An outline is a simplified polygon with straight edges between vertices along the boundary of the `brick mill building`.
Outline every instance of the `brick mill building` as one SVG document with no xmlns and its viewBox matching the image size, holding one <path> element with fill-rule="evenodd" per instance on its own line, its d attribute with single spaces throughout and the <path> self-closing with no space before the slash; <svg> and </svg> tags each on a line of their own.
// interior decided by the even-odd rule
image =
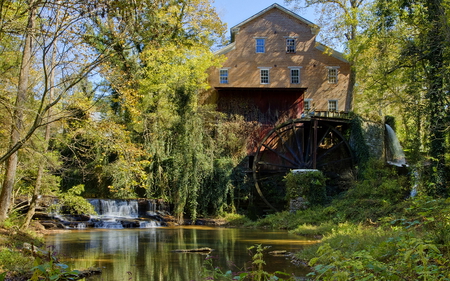
<svg viewBox="0 0 450 281">
<path fill-rule="evenodd" d="M 340 53 L 330 49 L 315 40 L 319 30 L 318 26 L 276 3 L 267 8 L 231 28 L 231 43 L 215 53 L 219 55 L 224 55 L 227 59 L 221 68 L 217 68 L 211 71 L 209 79 L 211 85 L 215 92 L 219 110 L 227 110 L 231 98 L 244 98 L 252 104 L 257 106 L 263 115 L 272 109 L 269 115 L 289 111 L 288 118 L 298 118 L 307 111 L 349 111 L 345 107 L 346 103 L 350 66 Z M 281 116 L 265 116 L 271 123 Z"/>
<path fill-rule="evenodd" d="M 352 156 L 348 144 L 343 135 L 347 123 L 342 112 L 347 112 L 346 103 L 350 72 L 350 64 L 341 53 L 330 49 L 315 40 L 320 27 L 278 4 L 274 4 L 231 28 L 231 43 L 216 52 L 216 55 L 222 55 L 227 58 L 221 67 L 209 70 L 209 83 L 211 87 L 209 101 L 216 104 L 219 111 L 243 116 L 245 121 L 258 124 L 253 133 L 249 136 L 247 147 L 249 168 L 253 168 L 253 174 L 257 182 L 257 176 L 279 172 L 284 173 L 293 169 L 316 169 L 326 170 L 346 164 L 351 167 Z M 336 174 L 341 171 L 332 171 Z"/>
</svg>

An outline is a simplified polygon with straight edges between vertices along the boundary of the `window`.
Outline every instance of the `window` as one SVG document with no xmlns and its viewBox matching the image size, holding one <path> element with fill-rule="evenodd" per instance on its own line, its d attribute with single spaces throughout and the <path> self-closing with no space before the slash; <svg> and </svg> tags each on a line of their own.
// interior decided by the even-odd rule
<svg viewBox="0 0 450 281">
<path fill-rule="evenodd" d="M 228 69 L 220 69 L 219 74 L 220 83 L 223 84 L 227 84 L 228 82 Z"/>
<path fill-rule="evenodd" d="M 263 84 L 269 84 L 269 69 L 260 69 L 260 83 Z"/>
<path fill-rule="evenodd" d="M 338 107 L 338 101 L 336 100 L 329 100 L 328 103 L 328 111 L 337 111 Z"/>
<path fill-rule="evenodd" d="M 304 102 L 304 111 L 308 112 L 311 111 L 312 107 L 312 99 L 305 99 Z"/>
<path fill-rule="evenodd" d="M 332 83 L 334 84 L 338 82 L 338 67 L 327 67 L 328 69 L 328 83 Z"/>
<path fill-rule="evenodd" d="M 295 38 L 287 38 L 286 41 L 286 53 L 295 53 L 296 51 L 295 44 L 295 40 L 296 42 Z"/>
<path fill-rule="evenodd" d="M 299 84 L 300 82 L 300 68 L 302 67 L 289 67 L 290 71 L 290 74 L 291 84 Z"/>
<path fill-rule="evenodd" d="M 265 39 L 263 38 L 255 38 L 256 40 L 256 53 L 265 53 Z"/>
</svg>

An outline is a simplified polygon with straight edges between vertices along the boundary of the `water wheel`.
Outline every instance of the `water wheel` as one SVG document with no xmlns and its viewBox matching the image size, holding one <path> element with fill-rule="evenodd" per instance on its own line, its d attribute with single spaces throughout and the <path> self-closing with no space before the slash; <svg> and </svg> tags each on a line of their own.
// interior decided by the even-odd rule
<svg viewBox="0 0 450 281">
<path fill-rule="evenodd" d="M 285 190 L 283 180 L 284 176 L 293 169 L 317 169 L 322 171 L 328 177 L 337 177 L 353 167 L 353 158 L 351 149 L 346 139 L 343 134 L 346 126 L 346 122 L 333 122 L 333 120 L 324 120 L 312 119 L 299 119 L 291 120 L 280 125 L 271 130 L 263 139 L 259 145 L 254 157 L 253 166 L 253 174 L 256 189 L 264 202 L 273 209 L 278 210 L 273 205 L 280 205 L 280 202 L 285 202 Z"/>
</svg>

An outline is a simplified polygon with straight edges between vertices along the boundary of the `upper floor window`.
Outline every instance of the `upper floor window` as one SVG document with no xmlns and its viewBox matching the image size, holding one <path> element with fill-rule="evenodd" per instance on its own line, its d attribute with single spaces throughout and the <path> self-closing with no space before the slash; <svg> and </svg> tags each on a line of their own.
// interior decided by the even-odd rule
<svg viewBox="0 0 450 281">
<path fill-rule="evenodd" d="M 265 38 L 255 38 L 256 42 L 255 40 L 256 46 L 256 53 L 265 53 Z"/>
<path fill-rule="evenodd" d="M 299 84 L 300 82 L 300 68 L 302 67 L 289 67 L 290 71 L 290 79 L 291 84 Z"/>
<path fill-rule="evenodd" d="M 328 79 L 328 83 L 332 83 L 334 84 L 338 82 L 338 68 L 340 67 L 327 67 L 328 73 L 327 75 Z"/>
<path fill-rule="evenodd" d="M 329 100 L 328 103 L 328 111 L 337 111 L 338 109 L 338 101 L 336 100 Z"/>
<path fill-rule="evenodd" d="M 295 53 L 296 51 L 295 45 L 296 41 L 296 39 L 294 38 L 287 38 L 286 41 L 286 53 Z"/>
<path fill-rule="evenodd" d="M 227 84 L 228 82 L 228 69 L 220 69 L 219 74 L 220 83 L 223 84 Z"/>
<path fill-rule="evenodd" d="M 269 72 L 270 68 L 264 68 L 260 67 L 260 83 L 263 84 L 269 84 L 270 82 L 269 76 Z"/>
<path fill-rule="evenodd" d="M 308 112 L 312 110 L 312 99 L 305 99 L 304 102 L 304 111 L 307 111 Z"/>
</svg>

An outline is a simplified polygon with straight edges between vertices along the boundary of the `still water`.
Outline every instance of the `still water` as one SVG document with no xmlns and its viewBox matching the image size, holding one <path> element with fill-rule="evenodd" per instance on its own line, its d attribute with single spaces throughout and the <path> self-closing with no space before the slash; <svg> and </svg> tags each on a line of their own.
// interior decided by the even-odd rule
<svg viewBox="0 0 450 281">
<path fill-rule="evenodd" d="M 269 251 L 285 250 L 289 252 L 294 252 L 315 242 L 283 231 L 205 227 L 191 226 L 193 227 L 165 227 L 141 229 L 102 230 L 96 229 L 67 231 L 46 236 L 47 246 L 52 246 L 56 252 L 64 257 L 62 262 L 68 264 L 74 269 L 82 269 L 94 267 L 102 269 L 102 274 L 84 279 L 88 281 L 121 281 L 125 280 L 140 281 L 199 281 L 203 279 L 198 275 L 202 270 L 207 254 L 173 252 L 177 249 L 189 249 L 207 247 L 214 249 L 211 255 L 214 266 L 218 266 L 224 271 L 231 270 L 235 272 L 241 271 L 251 259 L 252 255 L 247 251 L 248 247 L 258 244 L 270 247 Z M 267 264 L 264 269 L 269 272 L 282 271 L 299 277 L 307 275 L 306 269 L 294 266 L 287 257 L 265 254 L 264 259 Z"/>
</svg>

